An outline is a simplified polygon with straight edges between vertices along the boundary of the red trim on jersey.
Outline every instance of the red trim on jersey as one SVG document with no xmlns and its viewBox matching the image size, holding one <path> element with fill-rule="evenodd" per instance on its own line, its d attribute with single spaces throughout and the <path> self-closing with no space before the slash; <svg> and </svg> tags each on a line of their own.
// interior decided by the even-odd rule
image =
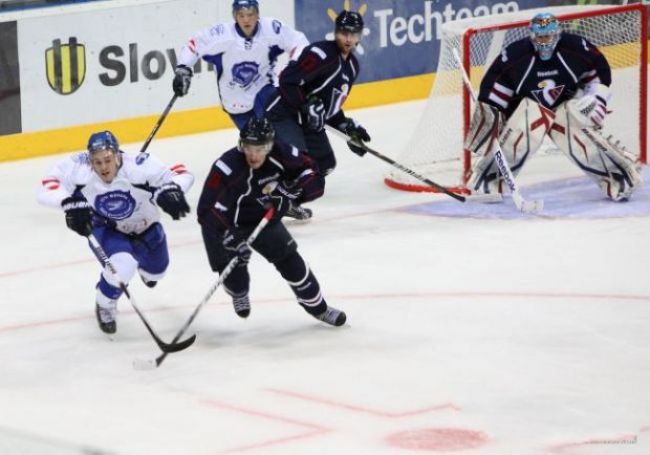
<svg viewBox="0 0 650 455">
<path fill-rule="evenodd" d="M 177 174 L 182 174 L 187 172 L 186 167 L 182 164 L 175 164 L 170 168 L 172 172 L 176 173 Z"/>
<path fill-rule="evenodd" d="M 60 182 L 58 179 L 52 178 L 54 179 L 46 179 L 42 180 L 42 185 L 46 187 L 47 187 L 48 190 L 55 190 L 59 188 L 60 186 Z"/>
</svg>

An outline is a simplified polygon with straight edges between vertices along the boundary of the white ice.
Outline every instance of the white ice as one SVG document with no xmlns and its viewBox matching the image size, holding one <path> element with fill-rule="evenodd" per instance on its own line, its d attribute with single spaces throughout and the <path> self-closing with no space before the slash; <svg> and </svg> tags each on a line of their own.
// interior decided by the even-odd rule
<svg viewBox="0 0 650 455">
<path fill-rule="evenodd" d="M 629 215 L 588 216 L 604 204 L 614 211 L 592 183 L 577 191 L 556 192 L 557 216 L 545 218 L 517 214 L 509 199 L 498 205 L 478 208 L 450 201 L 442 195 L 410 194 L 390 189 L 381 182 L 388 165 L 371 156 L 357 157 L 340 140 L 332 138 L 340 165 L 327 181 L 326 196 L 309 206 L 316 212 L 312 224 L 290 226 L 301 252 L 317 275 L 329 304 L 347 311 L 348 325 L 338 328 L 328 327 L 304 313 L 275 269 L 258 256 L 252 259 L 252 314 L 246 321 L 238 318 L 221 288 L 190 328 L 199 337 L 192 348 L 169 356 L 158 370 L 134 371 L 133 360 L 154 358 L 160 353 L 126 299 L 120 301 L 117 336 L 110 342 L 98 329 L 94 315 L 94 286 L 100 269 L 83 240 L 65 227 L 62 213 L 36 205 L 35 194 L 43 174 L 60 156 L 0 164 L 0 230 L 0 454 L 104 453 L 138 455 L 248 453 L 253 454 L 396 454 L 420 453 L 505 454 L 650 454 L 650 287 L 648 276 L 650 217 L 648 192 L 624 205 Z M 208 266 L 194 214 L 178 223 L 165 218 L 172 261 L 166 278 L 153 290 L 134 280 L 130 291 L 162 339 L 171 340 L 216 278 Z M 153 141 L 149 150 L 167 162 L 183 161 L 198 178 L 187 198 L 194 207 L 212 160 L 236 142 L 235 130 Z M 398 157 L 423 103 L 407 103 L 350 112 L 370 130 L 376 150 Z M 524 195 L 550 171 L 535 165 L 535 156 L 520 180 Z M 552 178 L 580 175 L 564 157 L 559 157 Z M 449 205 L 453 208 L 440 215 L 435 210 Z M 572 206 L 584 216 L 571 218 Z M 140 143 L 123 147 L 137 152 Z"/>
</svg>

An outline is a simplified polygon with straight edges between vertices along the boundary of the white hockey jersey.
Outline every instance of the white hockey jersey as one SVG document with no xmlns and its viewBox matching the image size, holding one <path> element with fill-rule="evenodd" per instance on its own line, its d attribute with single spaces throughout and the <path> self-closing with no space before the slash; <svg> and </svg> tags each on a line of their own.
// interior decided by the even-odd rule
<svg viewBox="0 0 650 455">
<path fill-rule="evenodd" d="M 284 52 L 288 53 L 290 58 L 298 56 L 303 48 L 309 44 L 304 34 L 286 26 L 278 20 L 271 18 L 260 18 L 255 32 L 251 38 L 246 38 L 239 30 L 236 23 L 220 23 L 198 33 L 180 52 L 178 63 L 191 67 L 201 58 L 215 65 L 219 92 L 223 107 L 229 114 L 238 114 L 247 112 L 253 109 L 256 94 L 267 84 L 277 85 L 277 76 L 275 72 L 276 58 Z"/>
<path fill-rule="evenodd" d="M 114 223 L 118 231 L 128 234 L 140 234 L 154 223 L 160 221 L 160 212 L 154 201 L 154 195 L 157 189 L 167 183 L 176 182 L 185 193 L 194 183 L 194 176 L 185 169 L 184 165 L 180 164 L 168 167 L 154 157 L 147 154 L 140 156 L 122 153 L 122 164 L 112 183 L 105 183 L 92 169 L 87 151 L 64 159 L 56 164 L 47 174 L 43 180 L 37 199 L 40 204 L 61 209 L 61 202 L 79 189 L 96 213 Z"/>
</svg>

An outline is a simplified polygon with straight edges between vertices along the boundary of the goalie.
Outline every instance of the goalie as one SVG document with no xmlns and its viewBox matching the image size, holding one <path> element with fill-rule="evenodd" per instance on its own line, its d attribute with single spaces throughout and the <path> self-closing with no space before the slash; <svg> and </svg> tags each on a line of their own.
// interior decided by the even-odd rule
<svg viewBox="0 0 650 455">
<path fill-rule="evenodd" d="M 479 193 L 501 192 L 502 181 L 493 158 L 497 139 L 515 176 L 530 156 L 536 152 L 547 136 L 614 201 L 626 201 L 641 184 L 640 165 L 635 154 L 630 153 L 610 136 L 603 134 L 603 127 L 607 114 L 607 104 L 610 98 L 611 71 L 605 56 L 583 36 L 561 32 L 558 19 L 550 13 L 541 13 L 534 16 L 530 23 L 530 37 L 515 42 L 506 47 L 488 69 L 481 83 L 478 105 L 475 110 L 464 146 L 473 153 L 473 166 L 468 180 L 471 191 Z"/>
</svg>

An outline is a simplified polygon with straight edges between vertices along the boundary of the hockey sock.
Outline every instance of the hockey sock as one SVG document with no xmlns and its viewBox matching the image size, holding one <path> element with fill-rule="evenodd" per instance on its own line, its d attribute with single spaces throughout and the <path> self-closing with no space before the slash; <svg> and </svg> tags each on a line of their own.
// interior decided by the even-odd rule
<svg viewBox="0 0 650 455">
<path fill-rule="evenodd" d="M 327 308 L 327 304 L 322 296 L 319 283 L 313 273 L 303 259 L 297 252 L 293 253 L 274 264 L 276 268 L 288 283 L 296 296 L 298 303 L 310 314 L 315 316 L 323 313 Z"/>
</svg>

